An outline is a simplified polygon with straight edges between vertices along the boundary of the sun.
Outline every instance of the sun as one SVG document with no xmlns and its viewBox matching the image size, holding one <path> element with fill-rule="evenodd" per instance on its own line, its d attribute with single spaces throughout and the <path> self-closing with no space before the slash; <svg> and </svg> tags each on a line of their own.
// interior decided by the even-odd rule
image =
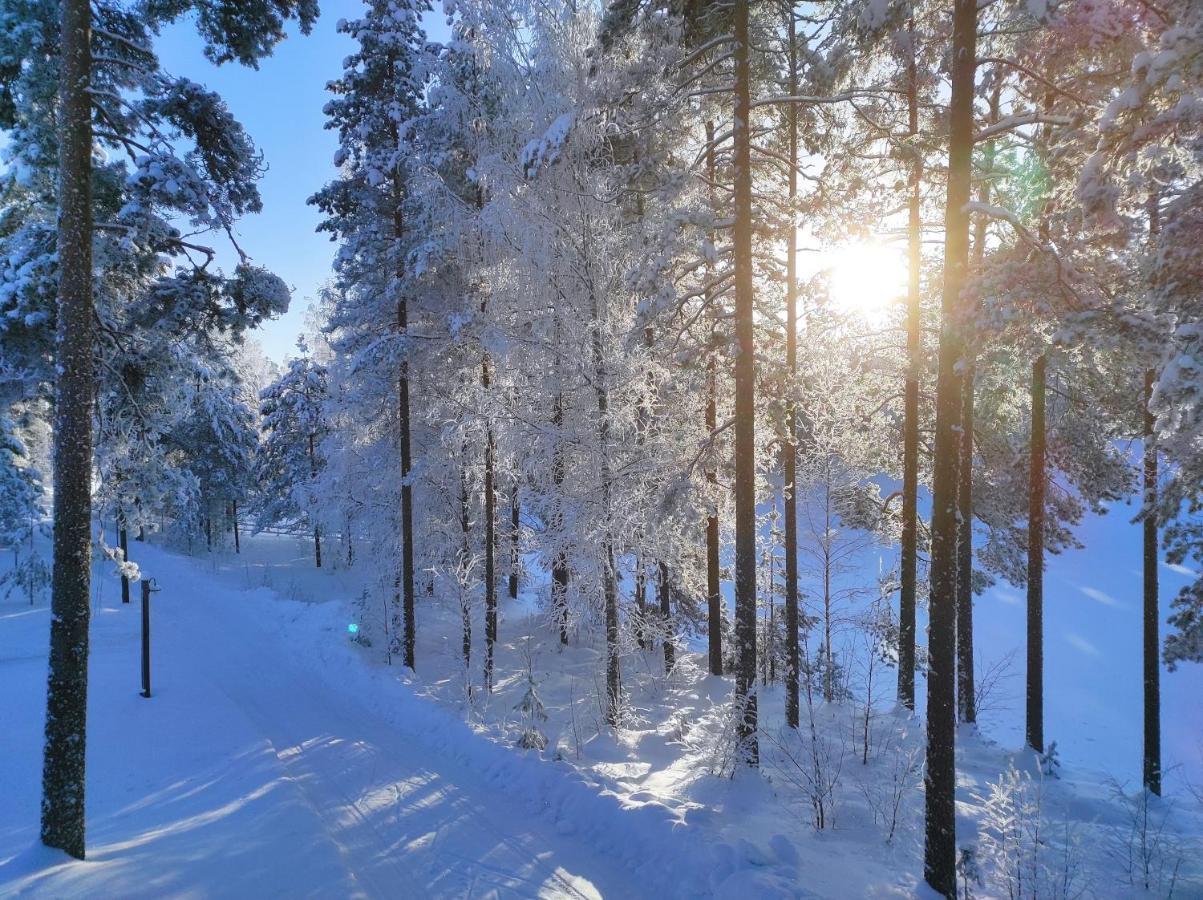
<svg viewBox="0 0 1203 900">
<path fill-rule="evenodd" d="M 838 311 L 873 321 L 882 320 L 906 292 L 908 271 L 905 257 L 900 248 L 873 239 L 842 245 L 827 254 L 826 262 L 829 273 L 830 300 Z"/>
</svg>

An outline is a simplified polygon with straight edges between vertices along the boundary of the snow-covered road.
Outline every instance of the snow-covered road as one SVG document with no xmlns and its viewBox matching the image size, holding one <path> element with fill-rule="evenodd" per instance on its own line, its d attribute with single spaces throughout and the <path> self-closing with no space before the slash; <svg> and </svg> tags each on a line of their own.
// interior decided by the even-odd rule
<svg viewBox="0 0 1203 900">
<path fill-rule="evenodd" d="M 519 787 L 510 792 L 425 740 L 418 722 L 413 729 L 359 701 L 360 680 L 333 678 L 307 648 L 291 645 L 277 615 L 265 614 L 264 591 L 240 591 L 203 577 L 199 565 L 147 549 L 143 555 L 164 588 L 154 599 L 154 698 L 138 697 L 137 606 L 114 604 L 112 587 L 94 618 L 89 719 L 89 861 L 74 864 L 35 845 L 44 685 L 46 612 L 10 605 L 0 608 L 0 722 L 4 723 L 0 789 L 0 896 L 143 896 L 576 897 L 645 895 L 611 858 L 546 817 L 532 815 Z"/>
</svg>

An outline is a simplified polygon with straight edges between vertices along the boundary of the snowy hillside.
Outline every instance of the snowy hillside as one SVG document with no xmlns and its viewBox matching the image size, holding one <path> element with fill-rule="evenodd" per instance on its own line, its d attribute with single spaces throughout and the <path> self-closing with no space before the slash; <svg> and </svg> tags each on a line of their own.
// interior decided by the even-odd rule
<svg viewBox="0 0 1203 900">
<path fill-rule="evenodd" d="M 382 663 L 379 650 L 351 640 L 358 584 L 348 571 L 314 571 L 302 543 L 265 535 L 244 544 L 243 554 L 183 555 L 142 544 L 132 550 L 160 589 L 153 601 L 153 697 L 138 696 L 138 605 L 122 606 L 111 563 L 97 566 L 89 719 L 89 859 L 80 863 L 35 845 L 48 609 L 7 599 L 0 614 L 0 720 L 6 724 L 0 812 L 0 896 L 431 896 L 787 897 L 920 896 L 921 723 L 884 708 L 870 710 L 866 764 L 863 706 L 815 703 L 813 739 L 806 707 L 800 736 L 783 729 L 779 687 L 762 692 L 762 773 L 733 772 L 729 680 L 706 675 L 688 653 L 666 679 L 657 652 L 637 653 L 625 677 L 632 716 L 616 734 L 605 727 L 600 692 L 601 650 L 587 643 L 562 650 L 533 594 L 502 607 L 496 692 L 468 703 L 459 666 L 458 613 L 431 599 L 422 603 L 418 675 Z M 1147 857 L 1153 888 L 1146 894 L 1141 854 L 1129 857 L 1135 801 L 1120 800 L 1104 776 L 1065 760 L 1057 778 L 1041 777 L 1038 761 L 962 731 L 958 751 L 958 841 L 976 848 L 984 881 L 973 896 L 1005 896 L 1008 859 L 1018 875 L 1048 879 L 1048 896 L 1168 896 L 1203 894 L 1203 815 L 1197 799 L 1181 791 L 1152 806 Z M 1021 829 L 1042 821 L 1046 844 L 1013 834 L 1019 848 L 1040 846 L 1038 861 L 984 836 L 1042 794 L 1042 814 L 1019 814 Z M 530 727 L 549 739 L 544 752 L 515 746 Z M 1012 764 L 1025 789 L 1008 793 L 996 786 Z M 517 709 L 532 689 L 547 719 Z M 1054 889 L 1069 875 L 1068 893 Z"/>
</svg>

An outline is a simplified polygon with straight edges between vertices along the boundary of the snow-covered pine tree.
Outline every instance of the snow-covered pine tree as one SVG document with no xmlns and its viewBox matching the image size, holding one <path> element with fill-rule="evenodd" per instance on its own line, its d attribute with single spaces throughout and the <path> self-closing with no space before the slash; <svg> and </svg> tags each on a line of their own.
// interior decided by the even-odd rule
<svg viewBox="0 0 1203 900">
<path fill-rule="evenodd" d="M 313 537 L 315 567 L 322 567 L 322 523 L 321 500 L 317 493 L 319 478 L 326 464 L 321 445 L 328 431 L 325 407 L 328 396 L 328 370 L 312 359 L 303 338 L 298 341 L 299 355 L 290 361 L 283 375 L 261 391 L 260 426 L 264 436 L 254 454 L 254 478 L 257 488 L 257 529 L 277 526 L 300 526 Z M 214 413 L 239 410 L 231 406 L 211 406 L 207 411 L 214 430 L 221 430 L 219 444 L 237 452 L 240 448 L 234 423 Z M 212 479 L 220 485 L 225 469 L 216 469 Z"/>
<path fill-rule="evenodd" d="M 36 318 L 25 317 L 24 326 L 59 329 L 56 363 L 53 620 L 44 780 L 42 841 L 82 858 L 84 851 L 84 777 L 87 639 L 91 514 L 95 336 L 110 336 L 105 307 L 93 293 L 93 261 L 108 275 L 141 249 L 158 266 L 158 254 L 180 257 L 203 251 L 168 224 L 167 216 L 179 214 L 200 226 L 228 230 L 235 216 L 259 203 L 254 184 L 258 160 L 218 99 L 187 80 L 169 78 L 160 69 L 150 44 L 158 28 L 193 10 L 209 56 L 216 61 L 236 60 L 251 66 L 283 37 L 283 21 L 295 17 L 307 31 L 317 14 L 314 0 L 243 3 L 237 9 L 204 0 L 133 7 L 117 2 L 19 0 L 0 10 L 0 54 L 7 65 L 0 124 L 7 131 L 8 178 L 33 181 L 37 211 L 4 238 L 18 253 L 4 253 L 6 290 L 1 297 L 49 302 L 57 279 L 57 307 L 47 304 Z M 228 295 L 216 277 L 208 273 L 209 293 L 219 306 Z M 106 162 L 93 162 L 93 140 L 117 153 Z M 196 287 L 204 266 L 196 265 L 187 287 Z M 256 314 L 254 309 L 237 305 L 238 318 Z M 180 306 L 201 298 L 194 290 Z M 181 153 L 177 140 L 195 151 Z"/>
</svg>

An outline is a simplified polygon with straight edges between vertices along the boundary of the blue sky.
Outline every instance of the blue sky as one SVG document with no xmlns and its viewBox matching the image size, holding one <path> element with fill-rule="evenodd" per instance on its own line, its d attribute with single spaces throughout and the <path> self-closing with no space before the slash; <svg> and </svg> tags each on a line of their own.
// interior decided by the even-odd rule
<svg viewBox="0 0 1203 900">
<path fill-rule="evenodd" d="M 205 59 L 191 22 L 185 21 L 165 30 L 156 45 L 166 71 L 195 80 L 219 92 L 265 156 L 268 170 L 260 185 L 264 206 L 263 213 L 242 219 L 237 230 L 242 248 L 258 263 L 279 274 L 294 291 L 290 312 L 255 333 L 268 356 L 278 361 L 295 351 L 295 338 L 302 331 L 306 307 L 330 274 L 335 245 L 315 230 L 320 218 L 318 212 L 305 201 L 336 173 L 332 163 L 336 147 L 336 134 L 324 129 L 323 107 L 327 99 L 326 83 L 338 75 L 343 60 L 353 48 L 353 41 L 335 31 L 338 20 L 360 15 L 364 4 L 355 0 L 321 0 L 322 15 L 307 38 L 290 28 L 289 36 L 256 71 L 234 65 L 214 66 Z M 428 36 L 443 40 L 447 32 L 441 15 L 427 16 Z M 237 258 L 230 246 L 220 246 L 219 262 L 229 270 Z"/>
</svg>

